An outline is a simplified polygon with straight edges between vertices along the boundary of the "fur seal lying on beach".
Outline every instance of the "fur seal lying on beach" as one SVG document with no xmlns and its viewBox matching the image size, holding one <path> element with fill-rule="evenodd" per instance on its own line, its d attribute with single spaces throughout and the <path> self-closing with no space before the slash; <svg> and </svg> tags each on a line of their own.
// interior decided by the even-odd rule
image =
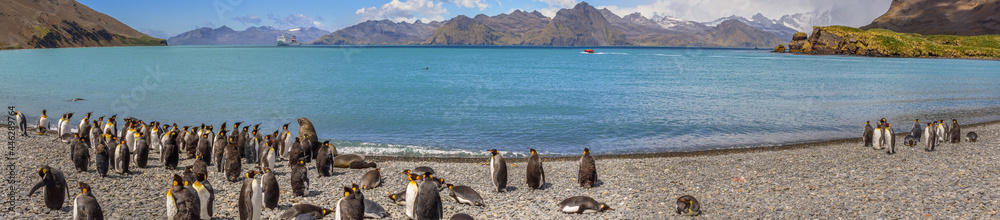
<svg viewBox="0 0 1000 220">
<path fill-rule="evenodd" d="M 343 155 L 338 155 L 334 157 L 334 161 L 333 166 L 337 168 L 349 168 L 351 163 L 358 161 L 364 162 L 366 158 L 362 155 L 356 154 L 341 154 Z M 331 147 L 331 154 L 333 149 Z"/>
</svg>

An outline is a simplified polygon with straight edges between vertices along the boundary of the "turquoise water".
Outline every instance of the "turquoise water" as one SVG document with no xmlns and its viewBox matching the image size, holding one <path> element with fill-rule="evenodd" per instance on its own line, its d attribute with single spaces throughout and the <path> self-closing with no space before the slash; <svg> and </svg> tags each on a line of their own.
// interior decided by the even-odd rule
<svg viewBox="0 0 1000 220">
<path fill-rule="evenodd" d="M 405 155 L 479 155 L 492 148 L 521 154 L 531 147 L 547 154 L 579 154 L 584 146 L 599 154 L 678 151 L 767 146 L 860 136 L 865 121 L 886 117 L 898 132 L 910 128 L 913 119 L 957 119 L 964 123 L 1000 120 L 1000 61 L 878 58 L 773 54 L 758 50 L 666 48 L 597 48 L 598 54 L 580 53 L 584 48 L 448 47 L 169 47 L 90 48 L 0 51 L 0 74 L 5 79 L 0 89 L 0 104 L 17 106 L 33 122 L 44 107 L 52 118 L 66 112 L 76 112 L 75 121 L 85 112 L 94 111 L 97 116 L 114 114 L 188 125 L 242 121 L 261 124 L 266 134 L 294 120 L 297 116 L 312 119 L 321 138 L 332 139 L 344 151 Z M 78 97 L 87 101 L 67 102 Z"/>
</svg>

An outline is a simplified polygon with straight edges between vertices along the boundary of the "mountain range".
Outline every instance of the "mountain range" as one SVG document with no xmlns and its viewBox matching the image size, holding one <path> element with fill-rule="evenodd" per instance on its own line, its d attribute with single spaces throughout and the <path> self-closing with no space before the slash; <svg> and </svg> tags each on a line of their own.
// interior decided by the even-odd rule
<svg viewBox="0 0 1000 220">
<path fill-rule="evenodd" d="M 284 34 L 290 37 L 295 36 L 297 41 L 306 43 L 314 41 L 330 32 L 313 27 L 304 28 L 297 28 L 285 30 L 279 30 L 268 26 L 254 27 L 250 27 L 242 31 L 236 31 L 226 26 L 224 26 L 214 29 L 206 27 L 200 28 L 171 37 L 166 41 L 171 45 L 274 45 L 278 36 Z"/>
<path fill-rule="evenodd" d="M 48 0 L 44 1 L 32 0 L 0 0 L 0 45 L 0 49 L 17 48 L 49 48 L 72 47 L 115 46 L 151 45 L 166 45 L 166 41 L 143 34 L 109 16 L 94 10 L 73 0 Z"/>
<path fill-rule="evenodd" d="M 415 44 L 438 45 L 526 45 L 549 46 L 706 46 L 729 47 L 773 47 L 784 41 L 769 32 L 764 31 L 742 22 L 728 23 L 722 22 L 709 26 L 696 22 L 664 16 L 657 16 L 652 20 L 635 13 L 621 17 L 606 9 L 598 10 L 584 1 L 573 7 L 559 10 L 553 18 L 549 18 L 536 11 L 528 12 L 519 10 L 494 16 L 478 15 L 472 18 L 460 15 L 443 22 L 419 23 L 394 22 L 386 20 L 378 21 L 368 21 L 343 29 L 322 37 L 312 44 L 321 45 L 354 44 Z"/>
</svg>

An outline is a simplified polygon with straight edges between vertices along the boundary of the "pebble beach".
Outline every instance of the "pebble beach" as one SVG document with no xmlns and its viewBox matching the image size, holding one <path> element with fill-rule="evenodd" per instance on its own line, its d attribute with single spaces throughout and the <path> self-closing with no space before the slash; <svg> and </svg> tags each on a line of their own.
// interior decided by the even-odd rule
<svg viewBox="0 0 1000 220">
<path fill-rule="evenodd" d="M 972 131 L 979 133 L 979 142 L 941 143 L 935 152 L 925 152 L 922 145 L 907 147 L 898 142 L 898 154 L 890 155 L 864 146 L 860 138 L 772 147 L 638 155 L 597 155 L 598 185 L 588 189 L 577 187 L 578 157 L 542 157 L 547 183 L 542 189 L 532 190 L 525 183 L 526 161 L 522 158 L 508 158 L 508 192 L 494 192 L 490 177 L 489 158 L 410 158 L 379 156 L 367 157 L 382 169 L 383 186 L 362 191 L 366 198 L 380 204 L 390 215 L 383 219 L 406 219 L 402 206 L 397 206 L 385 197 L 389 194 L 405 190 L 406 178 L 399 172 L 419 166 L 430 166 L 449 184 L 470 186 L 483 196 L 486 207 L 459 204 L 449 197 L 447 188 L 440 191 L 445 219 L 457 213 L 466 213 L 478 219 L 839 219 L 997 219 L 1000 208 L 1000 121 L 963 126 L 963 134 Z M 92 161 L 89 172 L 77 172 L 71 163 L 69 144 L 54 140 L 55 135 L 39 136 L 30 133 L 28 137 L 16 136 L 14 157 L 1 157 L 6 180 L 12 179 L 15 184 L 2 186 L 4 198 L 13 189 L 13 207 L 5 206 L 1 219 L 67 219 L 72 217 L 72 198 L 67 199 L 61 210 L 50 210 L 44 206 L 41 190 L 33 195 L 27 195 L 28 190 L 41 179 L 36 172 L 44 164 L 60 170 L 65 174 L 73 197 L 80 192 L 77 181 L 90 183 L 107 219 L 165 219 L 165 195 L 171 184 L 171 176 L 181 171 L 164 169 L 155 150 L 150 155 L 150 167 L 132 169 L 133 175 L 122 175 L 112 170 L 104 179 L 96 173 Z M 331 209 L 343 195 L 342 187 L 358 182 L 369 169 L 335 169 L 332 177 L 318 177 L 314 163 L 309 164 L 310 191 L 307 197 L 291 197 L 288 161 L 280 161 L 275 169 L 281 192 L 278 209 L 262 211 L 265 219 L 274 219 L 294 204 L 307 203 Z M 238 219 L 237 199 L 242 182 L 228 182 L 212 163 L 208 179 L 216 190 L 214 219 Z M 560 212 L 556 204 L 569 196 L 589 196 L 610 206 L 615 210 L 592 214 L 567 214 Z M 693 217 L 674 214 L 675 200 L 681 195 L 691 195 L 700 200 L 703 214 Z M 182 159 L 180 166 L 192 165 L 194 159 Z M 12 163 L 15 175 L 5 174 Z M 243 163 L 244 172 L 255 165 Z M 903 134 L 897 134 L 897 139 L 902 140 Z"/>
</svg>

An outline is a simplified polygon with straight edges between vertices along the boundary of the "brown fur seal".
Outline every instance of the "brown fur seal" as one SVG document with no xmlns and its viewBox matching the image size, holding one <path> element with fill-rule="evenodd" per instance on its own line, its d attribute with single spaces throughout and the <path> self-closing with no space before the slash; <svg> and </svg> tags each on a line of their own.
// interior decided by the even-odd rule
<svg viewBox="0 0 1000 220">
<path fill-rule="evenodd" d="M 352 162 L 358 161 L 363 162 L 365 161 L 365 157 L 363 155 L 355 154 L 345 154 L 343 155 L 339 155 L 334 158 L 334 167 L 339 168 L 348 168 Z"/>
<path fill-rule="evenodd" d="M 301 139 L 305 138 L 307 134 L 309 139 L 314 145 L 319 145 L 318 137 L 316 133 L 315 128 L 310 120 L 304 117 L 296 119 L 299 125 L 299 129 L 298 136 Z M 336 150 L 334 147 L 332 152 L 334 155 L 338 155 Z M 310 146 L 309 150 L 310 149 L 316 149 L 316 146 Z"/>
</svg>

